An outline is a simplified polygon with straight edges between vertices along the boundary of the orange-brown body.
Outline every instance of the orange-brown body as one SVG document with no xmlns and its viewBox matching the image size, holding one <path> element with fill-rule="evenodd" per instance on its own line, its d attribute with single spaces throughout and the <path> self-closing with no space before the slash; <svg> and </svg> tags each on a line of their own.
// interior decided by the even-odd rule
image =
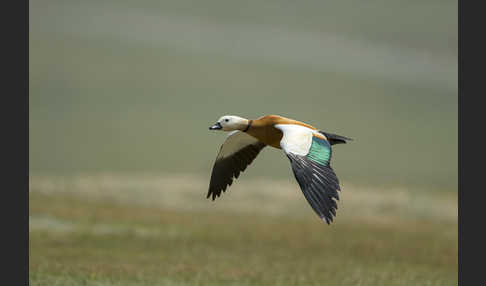
<svg viewBox="0 0 486 286">
<path fill-rule="evenodd" d="M 275 128 L 275 125 L 280 124 L 291 124 L 300 125 L 317 131 L 317 128 L 305 123 L 295 120 L 283 117 L 276 115 L 266 115 L 254 120 L 253 121 L 250 127 L 247 131 L 248 134 L 256 138 L 267 145 L 280 149 L 281 149 L 280 142 L 282 138 L 283 134 L 279 129 Z M 319 133 L 315 135 L 327 140 L 327 138 Z"/>
</svg>

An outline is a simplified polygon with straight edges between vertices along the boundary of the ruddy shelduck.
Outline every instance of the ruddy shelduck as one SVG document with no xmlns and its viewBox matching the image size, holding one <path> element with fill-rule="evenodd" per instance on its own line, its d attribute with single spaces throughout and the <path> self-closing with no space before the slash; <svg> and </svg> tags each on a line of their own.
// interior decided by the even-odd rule
<svg viewBox="0 0 486 286">
<path fill-rule="evenodd" d="M 289 159 L 296 179 L 306 199 L 318 216 L 329 224 L 333 221 L 333 216 L 336 216 L 337 202 L 339 198 L 340 185 L 337 177 L 330 165 L 332 151 L 331 145 L 348 142 L 352 139 L 322 131 L 306 123 L 276 115 L 267 115 L 254 120 L 249 120 L 235 115 L 224 115 L 208 129 L 213 130 L 230 131 L 217 156 L 212 171 L 207 198 L 212 197 L 212 201 L 221 195 L 227 188 L 246 168 L 256 157 L 263 148 L 268 145 L 275 148 L 282 149 Z"/>
</svg>

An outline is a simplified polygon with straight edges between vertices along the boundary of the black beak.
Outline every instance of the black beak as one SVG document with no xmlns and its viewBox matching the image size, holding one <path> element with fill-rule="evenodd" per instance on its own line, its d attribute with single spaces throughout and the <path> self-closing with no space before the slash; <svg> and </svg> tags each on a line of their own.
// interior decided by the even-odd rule
<svg viewBox="0 0 486 286">
<path fill-rule="evenodd" d="M 209 127 L 209 130 L 219 130 L 223 128 L 221 124 L 218 122 L 213 125 Z"/>
</svg>

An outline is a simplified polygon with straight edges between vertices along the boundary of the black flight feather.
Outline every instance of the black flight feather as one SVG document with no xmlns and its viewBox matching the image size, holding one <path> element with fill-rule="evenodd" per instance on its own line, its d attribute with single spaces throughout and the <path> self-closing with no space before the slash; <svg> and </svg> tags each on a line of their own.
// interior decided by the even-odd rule
<svg viewBox="0 0 486 286">
<path fill-rule="evenodd" d="M 261 142 L 257 142 L 257 143 L 246 146 L 233 154 L 229 155 L 229 156 L 215 161 L 212 172 L 210 182 L 207 198 L 212 197 L 213 200 L 221 195 L 233 182 L 233 178 L 235 179 L 239 177 L 240 173 L 244 171 L 251 162 L 256 158 L 259 153 L 266 145 Z"/>
<path fill-rule="evenodd" d="M 329 224 L 333 221 L 333 216 L 336 216 L 337 205 L 336 200 L 339 200 L 338 192 L 340 189 L 338 178 L 329 164 L 325 165 L 320 164 L 312 160 L 305 156 L 297 155 L 291 153 L 287 153 L 295 177 L 305 197 L 312 208 L 320 218 L 324 220 Z"/>
</svg>

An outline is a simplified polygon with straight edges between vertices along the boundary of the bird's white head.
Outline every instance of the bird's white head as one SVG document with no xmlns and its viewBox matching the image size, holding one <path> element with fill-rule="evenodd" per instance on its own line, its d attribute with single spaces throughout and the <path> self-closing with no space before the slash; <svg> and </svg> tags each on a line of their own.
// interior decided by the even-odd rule
<svg viewBox="0 0 486 286">
<path fill-rule="evenodd" d="M 220 117 L 216 123 L 210 127 L 208 128 L 211 130 L 234 131 L 235 130 L 245 130 L 249 124 L 249 120 L 238 116 L 230 115 L 226 115 L 221 117 Z"/>
</svg>

